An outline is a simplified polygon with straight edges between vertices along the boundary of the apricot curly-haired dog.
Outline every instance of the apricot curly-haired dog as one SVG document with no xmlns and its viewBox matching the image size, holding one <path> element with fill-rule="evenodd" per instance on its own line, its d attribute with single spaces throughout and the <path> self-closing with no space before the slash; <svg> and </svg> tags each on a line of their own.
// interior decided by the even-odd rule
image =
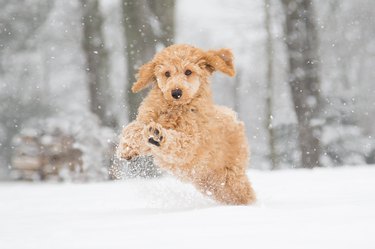
<svg viewBox="0 0 375 249">
<path fill-rule="evenodd" d="M 248 159 L 248 146 L 245 134 L 244 124 L 236 119 L 236 115 L 230 108 L 214 105 L 210 88 L 209 79 L 213 72 L 220 71 L 230 76 L 234 76 L 233 55 L 229 49 L 211 50 L 207 51 L 187 45 L 172 45 L 159 52 L 152 60 L 141 67 L 137 79 L 131 90 L 136 93 L 152 84 L 153 86 L 139 108 L 137 119 L 123 129 L 117 153 L 119 157 L 124 158 L 128 160 L 139 155 L 152 155 L 156 164 L 163 169 L 168 170 L 181 179 L 192 183 L 203 193 L 212 197 L 220 202 L 228 204 L 248 204 L 255 201 L 255 194 L 248 180 L 245 172 Z"/>
</svg>

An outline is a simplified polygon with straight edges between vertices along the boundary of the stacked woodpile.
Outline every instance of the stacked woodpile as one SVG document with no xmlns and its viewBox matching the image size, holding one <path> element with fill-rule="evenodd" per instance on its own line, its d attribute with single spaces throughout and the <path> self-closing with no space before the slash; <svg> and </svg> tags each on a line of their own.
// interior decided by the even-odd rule
<svg viewBox="0 0 375 249">
<path fill-rule="evenodd" d="M 12 173 L 15 178 L 25 180 L 35 180 L 39 179 L 44 180 L 52 178 L 61 179 L 61 174 L 67 174 L 82 173 L 82 151 L 74 147 L 75 142 L 73 137 L 63 133 L 60 129 L 56 129 L 51 132 L 40 131 L 33 129 L 29 130 L 25 130 L 14 139 L 14 152 L 12 156 Z"/>
</svg>

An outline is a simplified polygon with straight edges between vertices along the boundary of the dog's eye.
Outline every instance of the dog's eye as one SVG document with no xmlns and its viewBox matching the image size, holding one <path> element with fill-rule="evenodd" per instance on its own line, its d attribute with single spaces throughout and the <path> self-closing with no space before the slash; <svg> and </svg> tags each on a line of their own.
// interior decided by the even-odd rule
<svg viewBox="0 0 375 249">
<path fill-rule="evenodd" d="M 188 70 L 185 71 L 185 75 L 188 76 L 192 74 L 192 71 L 188 69 Z"/>
<path fill-rule="evenodd" d="M 171 75 L 169 71 L 166 71 L 165 74 L 165 75 L 168 79 Z"/>
</svg>

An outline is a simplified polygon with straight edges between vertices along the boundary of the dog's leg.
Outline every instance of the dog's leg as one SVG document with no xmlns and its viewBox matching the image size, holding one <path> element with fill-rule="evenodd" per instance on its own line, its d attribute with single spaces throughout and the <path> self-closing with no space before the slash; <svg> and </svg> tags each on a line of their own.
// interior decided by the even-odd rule
<svg viewBox="0 0 375 249">
<path fill-rule="evenodd" d="M 222 189 L 220 187 L 213 191 L 217 200 L 227 204 L 243 205 L 248 204 L 255 202 L 256 198 L 255 192 L 250 184 L 246 175 L 237 175 L 230 171 L 227 176 L 225 184 Z"/>
<path fill-rule="evenodd" d="M 136 156 L 141 155 L 147 154 L 149 150 L 144 141 L 143 136 L 143 130 L 145 126 L 144 123 L 137 121 L 133 121 L 123 129 L 120 139 L 120 142 L 116 153 L 118 157 L 124 159 L 129 160 Z"/>
<path fill-rule="evenodd" d="M 194 141 L 193 137 L 183 133 L 171 129 L 167 129 L 163 128 L 160 124 L 152 122 L 146 126 L 143 133 L 144 135 L 144 139 L 148 144 L 154 158 L 159 159 L 165 162 L 172 163 L 187 163 L 193 159 L 195 153 L 192 153 L 197 146 L 198 143 Z M 160 165 L 161 167 L 164 165 Z"/>
<path fill-rule="evenodd" d="M 242 173 L 237 173 L 227 168 L 224 168 L 207 173 L 204 177 L 195 179 L 194 183 L 201 192 L 211 197 L 220 202 L 225 204 L 238 205 L 244 205 L 253 203 L 256 199 L 255 193 L 247 178 L 246 174 Z"/>
</svg>

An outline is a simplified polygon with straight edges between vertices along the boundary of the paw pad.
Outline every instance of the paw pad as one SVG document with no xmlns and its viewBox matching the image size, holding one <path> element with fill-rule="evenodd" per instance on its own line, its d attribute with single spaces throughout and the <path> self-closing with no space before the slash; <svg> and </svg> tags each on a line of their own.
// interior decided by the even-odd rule
<svg viewBox="0 0 375 249">
<path fill-rule="evenodd" d="M 148 139 L 149 144 L 150 143 L 154 145 L 159 146 L 160 146 L 160 142 L 159 142 L 155 140 L 151 137 Z"/>
<path fill-rule="evenodd" d="M 161 133 L 161 128 L 160 128 L 155 125 L 150 125 L 147 130 L 148 143 L 152 144 L 159 147 L 160 146 L 162 141 L 163 141 L 163 137 Z"/>
</svg>

